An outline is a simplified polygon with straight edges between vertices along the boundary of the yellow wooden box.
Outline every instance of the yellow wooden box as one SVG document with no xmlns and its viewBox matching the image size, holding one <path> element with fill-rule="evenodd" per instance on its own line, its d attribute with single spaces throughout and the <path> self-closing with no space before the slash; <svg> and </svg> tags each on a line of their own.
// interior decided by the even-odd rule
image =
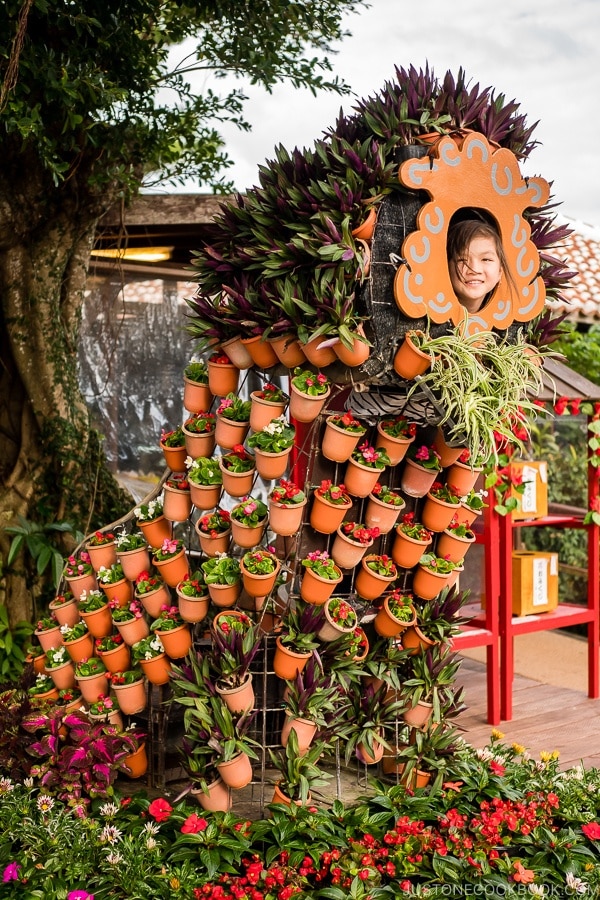
<svg viewBox="0 0 600 900">
<path fill-rule="evenodd" d="M 513 551 L 512 558 L 512 615 L 523 616 L 551 611 L 557 607 L 558 601 L 558 554 L 533 551 Z"/>
<path fill-rule="evenodd" d="M 547 515 L 548 509 L 548 474 L 546 461 L 519 461 L 510 463 L 511 476 L 520 473 L 525 488 L 523 494 L 512 490 L 511 494 L 517 501 L 517 506 L 512 513 L 513 520 L 520 520 L 534 518 L 540 518 Z"/>
</svg>

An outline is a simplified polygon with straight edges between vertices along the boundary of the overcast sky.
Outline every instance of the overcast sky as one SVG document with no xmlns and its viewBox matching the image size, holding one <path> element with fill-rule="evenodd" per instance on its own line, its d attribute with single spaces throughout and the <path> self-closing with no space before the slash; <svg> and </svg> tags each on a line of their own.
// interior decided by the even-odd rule
<svg viewBox="0 0 600 900">
<path fill-rule="evenodd" d="M 345 18 L 345 25 L 353 34 L 342 42 L 332 61 L 335 73 L 349 83 L 358 99 L 378 92 L 387 79 L 393 79 L 395 65 L 423 67 L 427 60 L 440 79 L 448 68 L 455 74 L 462 65 L 469 79 L 518 101 L 530 124 L 540 120 L 534 137 L 541 142 L 523 168 L 524 175 L 538 174 L 553 182 L 553 193 L 564 215 L 600 228 L 600 69 L 598 47 L 600 39 L 600 0 L 503 0 L 495 5 L 476 0 L 427 0 L 410 3 L 405 0 L 371 0 L 371 8 Z M 257 166 L 273 156 L 274 146 L 280 142 L 288 149 L 310 146 L 335 119 L 340 106 L 350 113 L 354 100 L 324 93 L 315 98 L 309 92 L 281 86 L 272 94 L 247 86 L 246 118 L 253 124 L 251 134 L 226 129 L 227 150 L 236 163 L 229 173 L 240 191 L 257 183 Z"/>
</svg>

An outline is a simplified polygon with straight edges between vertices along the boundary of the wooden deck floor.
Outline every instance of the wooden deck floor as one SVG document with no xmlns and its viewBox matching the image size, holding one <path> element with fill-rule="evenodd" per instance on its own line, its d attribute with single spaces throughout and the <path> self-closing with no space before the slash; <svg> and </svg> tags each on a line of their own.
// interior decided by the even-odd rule
<svg viewBox="0 0 600 900">
<path fill-rule="evenodd" d="M 542 751 L 560 751 L 560 768 L 567 768 L 583 762 L 586 768 L 600 767 L 600 700 L 590 700 L 584 692 L 542 683 L 516 674 L 513 689 L 513 719 L 496 726 L 504 735 L 504 741 L 510 744 L 515 742 L 526 747 L 536 759 Z M 464 658 L 458 682 L 465 685 L 467 710 L 458 717 L 457 723 L 465 729 L 465 739 L 475 747 L 484 747 L 489 740 L 492 728 L 487 722 L 485 666 L 479 662 Z"/>
</svg>

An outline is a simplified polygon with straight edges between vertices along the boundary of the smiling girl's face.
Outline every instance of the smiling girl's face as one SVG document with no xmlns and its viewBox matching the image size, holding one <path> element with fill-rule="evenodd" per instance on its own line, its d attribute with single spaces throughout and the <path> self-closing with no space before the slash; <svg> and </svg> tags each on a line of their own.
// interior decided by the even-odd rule
<svg viewBox="0 0 600 900">
<path fill-rule="evenodd" d="M 484 236 L 476 236 L 470 242 L 464 252 L 455 259 L 451 259 L 449 264 L 450 278 L 455 293 L 460 303 L 471 313 L 479 311 L 486 297 L 499 283 L 502 271 L 501 263 L 494 239 Z"/>
</svg>

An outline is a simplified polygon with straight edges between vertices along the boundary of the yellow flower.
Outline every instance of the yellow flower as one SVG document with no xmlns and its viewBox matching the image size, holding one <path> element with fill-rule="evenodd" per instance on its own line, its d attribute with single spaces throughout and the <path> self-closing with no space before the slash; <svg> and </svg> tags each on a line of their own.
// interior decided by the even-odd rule
<svg viewBox="0 0 600 900">
<path fill-rule="evenodd" d="M 179 889 L 180 885 L 180 881 L 177 877 L 173 876 L 169 881 L 169 884 L 172 889 L 175 890 Z"/>
<path fill-rule="evenodd" d="M 512 748 L 513 752 L 517 755 L 521 755 L 525 753 L 526 748 L 524 746 L 517 743 L 513 743 Z"/>
<path fill-rule="evenodd" d="M 492 740 L 501 740 L 505 737 L 504 733 L 499 730 L 495 728 L 493 728 L 491 732 L 491 736 Z"/>
</svg>

